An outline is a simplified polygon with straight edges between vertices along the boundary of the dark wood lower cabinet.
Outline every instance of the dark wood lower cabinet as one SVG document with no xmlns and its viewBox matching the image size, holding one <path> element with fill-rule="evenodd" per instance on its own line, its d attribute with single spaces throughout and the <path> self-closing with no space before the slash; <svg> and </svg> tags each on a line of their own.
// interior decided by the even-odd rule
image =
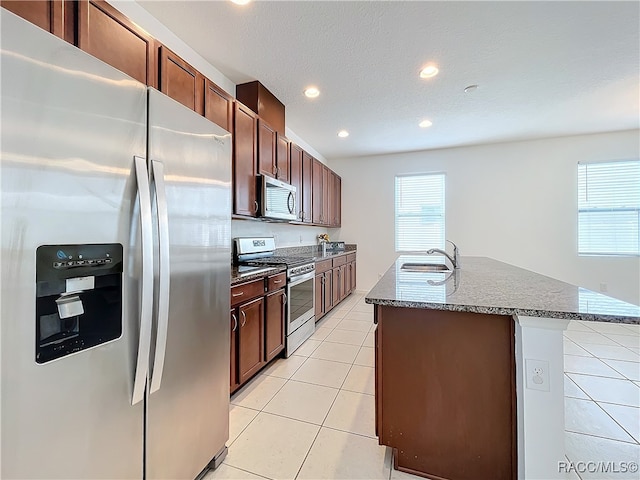
<svg viewBox="0 0 640 480">
<path fill-rule="evenodd" d="M 285 349 L 285 327 L 286 305 L 286 297 L 284 288 L 277 291 L 266 295 L 265 316 L 265 362 L 269 362 Z"/>
<path fill-rule="evenodd" d="M 264 364 L 264 301 L 263 296 L 254 300 L 238 306 L 238 318 L 239 326 L 238 337 L 238 353 L 239 383 L 243 383 L 261 369 Z"/>
<path fill-rule="evenodd" d="M 237 335 L 239 324 L 236 313 L 236 309 L 231 309 L 230 314 L 230 389 L 231 393 L 239 387 L 237 365 Z"/>
<path fill-rule="evenodd" d="M 430 478 L 465 480 L 488 479 L 517 479 L 517 448 L 514 337 L 513 318 L 508 316 L 376 306 L 375 360 L 376 430 L 380 444 L 392 447 L 395 468 Z"/>
</svg>

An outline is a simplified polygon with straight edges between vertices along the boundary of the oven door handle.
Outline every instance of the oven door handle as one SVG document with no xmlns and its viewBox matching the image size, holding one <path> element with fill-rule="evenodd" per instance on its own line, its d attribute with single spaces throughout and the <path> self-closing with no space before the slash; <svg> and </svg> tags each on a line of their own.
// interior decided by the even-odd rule
<svg viewBox="0 0 640 480">
<path fill-rule="evenodd" d="M 290 279 L 288 283 L 289 287 L 297 285 L 306 281 L 310 279 L 314 279 L 315 275 L 315 270 L 313 270 L 309 272 L 299 276 L 297 276 L 292 279 Z"/>
</svg>

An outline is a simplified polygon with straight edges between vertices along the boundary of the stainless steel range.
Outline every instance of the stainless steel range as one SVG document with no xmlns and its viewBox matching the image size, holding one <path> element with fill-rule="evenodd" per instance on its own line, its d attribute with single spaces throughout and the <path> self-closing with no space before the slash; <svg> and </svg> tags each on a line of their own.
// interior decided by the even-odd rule
<svg viewBox="0 0 640 480">
<path fill-rule="evenodd" d="M 285 266 L 287 270 L 287 307 L 285 356 L 289 357 L 302 343 L 315 332 L 315 301 L 314 297 L 315 263 L 313 257 L 291 256 L 275 256 L 275 239 L 271 237 L 261 237 L 259 238 L 235 238 L 237 260 L 241 265 L 262 266 L 266 265 L 275 266 Z"/>
</svg>

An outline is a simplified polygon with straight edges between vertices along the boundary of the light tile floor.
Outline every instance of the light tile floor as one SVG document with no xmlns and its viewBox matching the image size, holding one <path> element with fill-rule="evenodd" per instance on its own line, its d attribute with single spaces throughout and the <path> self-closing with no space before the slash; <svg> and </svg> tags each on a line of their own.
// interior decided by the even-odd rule
<svg viewBox="0 0 640 480">
<path fill-rule="evenodd" d="M 206 476 L 206 480 L 233 479 L 420 479 L 391 468 L 390 449 L 378 445 L 374 430 L 374 372 L 373 307 L 364 302 L 363 293 L 356 292 L 317 324 L 317 333 L 289 358 L 277 360 L 231 398 L 229 453 L 222 466 Z M 640 461 L 640 327 L 572 321 L 565 333 L 565 378 L 566 456 L 571 461 Z M 594 478 L 639 478 L 637 474 L 600 473 L 573 474 L 567 478 L 586 480 Z"/>
</svg>

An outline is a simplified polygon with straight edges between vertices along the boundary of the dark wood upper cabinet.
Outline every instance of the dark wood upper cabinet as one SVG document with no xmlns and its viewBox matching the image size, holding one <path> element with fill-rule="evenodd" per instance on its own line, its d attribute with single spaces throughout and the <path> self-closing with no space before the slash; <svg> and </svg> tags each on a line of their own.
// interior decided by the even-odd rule
<svg viewBox="0 0 640 480">
<path fill-rule="evenodd" d="M 312 223 L 312 194 L 313 190 L 312 175 L 312 171 L 314 162 L 312 157 L 307 152 L 303 151 L 302 162 L 302 209 L 303 215 L 302 219 L 304 223 Z"/>
<path fill-rule="evenodd" d="M 292 142 L 290 144 L 290 173 L 289 180 L 291 184 L 296 187 L 296 193 L 295 200 L 298 220 L 303 220 L 302 214 L 303 208 L 302 202 L 303 186 L 303 150 L 298 146 Z"/>
<path fill-rule="evenodd" d="M 312 223 L 317 224 L 323 224 L 323 164 L 319 161 L 313 158 L 312 163 Z"/>
<path fill-rule="evenodd" d="M 289 146 L 290 142 L 282 135 L 278 134 L 277 138 L 276 159 L 276 166 L 277 178 L 283 182 L 290 183 L 290 150 Z"/>
<path fill-rule="evenodd" d="M 161 46 L 159 55 L 160 63 L 159 88 L 161 92 L 200 114 L 204 114 L 204 103 L 203 99 L 204 91 L 204 76 L 180 57 L 164 46 Z"/>
<path fill-rule="evenodd" d="M 247 106 L 262 119 L 271 126 L 271 128 L 281 135 L 285 135 L 285 106 L 263 85 L 258 81 L 250 82 L 236 85 L 236 99 Z"/>
<path fill-rule="evenodd" d="M 267 123 L 261 119 L 258 119 L 258 173 L 275 178 L 277 176 L 276 163 L 276 153 L 277 135 L 275 130 Z"/>
<path fill-rule="evenodd" d="M 332 226 L 337 227 L 341 227 L 341 177 L 336 174 L 335 172 L 331 172 L 332 178 L 332 191 L 330 194 L 330 201 L 331 205 L 330 207 L 331 217 L 330 222 Z"/>
<path fill-rule="evenodd" d="M 332 192 L 332 173 L 330 169 L 324 165 L 322 167 L 322 225 L 332 225 L 330 205 L 330 192 Z"/>
<path fill-rule="evenodd" d="M 232 97 L 216 84 L 207 78 L 205 78 L 205 91 L 204 116 L 211 121 L 229 132 L 232 132 L 233 126 L 233 101 Z"/>
<path fill-rule="evenodd" d="M 257 147 L 257 119 L 255 113 L 239 102 L 235 102 L 233 141 L 234 146 L 233 151 L 233 196 L 234 214 L 250 216 L 256 216 L 258 211 L 256 169 Z"/>
<path fill-rule="evenodd" d="M 104 1 L 90 0 L 80 0 L 77 5 L 77 46 L 88 53 L 127 74 L 133 78 L 147 85 L 156 87 L 156 55 L 155 40 L 149 35 Z"/>
<path fill-rule="evenodd" d="M 62 0 L 44 0 L 10 1 L 2 0 L 0 3 L 1 6 L 37 26 L 71 43 L 75 43 L 74 26 L 75 8 L 72 2 L 66 2 Z"/>
</svg>

